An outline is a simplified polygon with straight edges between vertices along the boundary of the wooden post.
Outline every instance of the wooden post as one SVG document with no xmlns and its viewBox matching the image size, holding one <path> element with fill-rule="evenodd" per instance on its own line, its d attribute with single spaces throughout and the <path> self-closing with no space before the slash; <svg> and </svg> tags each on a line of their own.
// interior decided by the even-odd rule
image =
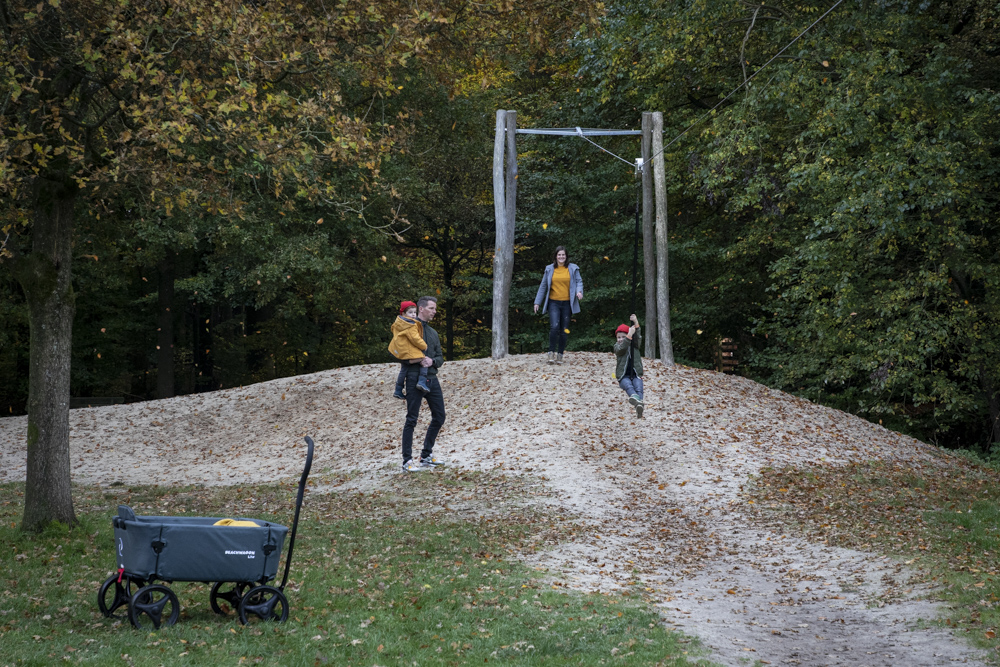
<svg viewBox="0 0 1000 667">
<path fill-rule="evenodd" d="M 504 157 L 507 114 L 506 110 L 497 110 L 493 159 L 493 175 L 494 207 L 496 226 L 495 250 L 493 268 L 492 359 L 501 359 L 508 355 L 508 320 L 510 281 L 513 261 L 513 238 L 512 227 L 507 220 L 507 197 L 505 191 Z"/>
<path fill-rule="evenodd" d="M 642 215 L 644 266 L 645 308 L 645 320 L 649 331 L 655 332 L 658 326 L 656 302 L 656 258 L 653 219 L 654 215 L 653 177 L 651 160 L 652 124 L 652 114 L 644 111 L 642 118 L 641 158 L 643 162 L 642 181 Z M 644 357 L 656 359 L 657 337 L 654 333 L 645 337 L 645 346 Z"/>
<path fill-rule="evenodd" d="M 655 230 L 657 263 L 657 325 L 660 343 L 660 360 L 669 365 L 674 364 L 670 326 L 668 269 L 668 247 L 667 202 L 662 132 L 663 126 L 662 112 L 653 112 L 652 117 L 653 176 L 656 210 L 655 216 L 656 222 Z"/>
<path fill-rule="evenodd" d="M 506 324 L 509 313 L 509 302 L 512 279 L 514 256 L 514 241 L 516 229 L 516 200 L 518 171 L 516 145 L 517 113 L 513 110 L 507 110 L 506 121 L 505 207 L 506 211 L 505 221 L 506 231 L 504 237 L 504 273 L 500 278 L 503 286 L 505 297 L 504 337 L 509 340 L 509 332 Z"/>
</svg>

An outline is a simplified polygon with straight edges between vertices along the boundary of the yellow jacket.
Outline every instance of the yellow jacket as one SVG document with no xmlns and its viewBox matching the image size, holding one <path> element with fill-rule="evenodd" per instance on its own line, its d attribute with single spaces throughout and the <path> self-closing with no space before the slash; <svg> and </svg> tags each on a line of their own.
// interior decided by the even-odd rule
<svg viewBox="0 0 1000 667">
<path fill-rule="evenodd" d="M 423 338 L 423 327 L 421 322 L 415 319 L 411 319 L 398 315 L 391 328 L 393 337 L 388 347 L 389 352 L 399 360 L 409 360 L 424 357 L 423 351 L 427 350 L 427 345 Z"/>
</svg>

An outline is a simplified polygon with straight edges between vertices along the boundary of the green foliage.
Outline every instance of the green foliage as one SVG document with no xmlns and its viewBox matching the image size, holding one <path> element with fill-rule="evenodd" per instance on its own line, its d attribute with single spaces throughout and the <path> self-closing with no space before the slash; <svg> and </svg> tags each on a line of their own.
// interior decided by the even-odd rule
<svg viewBox="0 0 1000 667">
<path fill-rule="evenodd" d="M 692 340 L 691 328 L 739 339 L 751 374 L 767 383 L 879 419 L 918 436 L 952 446 L 983 447 L 1000 440 L 1000 402 L 996 339 L 998 262 L 997 188 L 997 89 L 995 8 L 880 3 L 842 6 L 665 153 L 671 193 L 671 293 L 678 357 L 705 355 L 709 351 Z M 706 0 L 688 5 L 615 3 L 609 10 L 603 34 L 580 42 L 585 73 L 593 79 L 595 100 L 609 109 L 635 103 L 666 110 L 668 140 L 687 128 L 817 18 L 820 5 L 750 6 Z"/>
</svg>

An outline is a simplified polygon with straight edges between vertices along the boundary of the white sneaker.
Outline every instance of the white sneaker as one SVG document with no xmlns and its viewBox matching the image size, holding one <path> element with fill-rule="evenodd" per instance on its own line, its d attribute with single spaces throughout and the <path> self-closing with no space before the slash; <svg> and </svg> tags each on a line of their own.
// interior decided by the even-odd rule
<svg viewBox="0 0 1000 667">
<path fill-rule="evenodd" d="M 433 456 L 420 459 L 420 464 L 425 467 L 436 467 L 445 465 L 444 461 Z"/>
<path fill-rule="evenodd" d="M 428 468 L 422 465 L 417 459 L 412 459 L 412 458 L 402 464 L 402 470 L 411 472 L 425 470 Z"/>
</svg>

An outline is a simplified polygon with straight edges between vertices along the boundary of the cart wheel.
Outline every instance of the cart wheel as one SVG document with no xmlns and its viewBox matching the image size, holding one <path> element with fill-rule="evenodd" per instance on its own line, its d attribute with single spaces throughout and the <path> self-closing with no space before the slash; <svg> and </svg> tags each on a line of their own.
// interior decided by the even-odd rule
<svg viewBox="0 0 1000 667">
<path fill-rule="evenodd" d="M 141 587 L 146 583 L 139 579 L 133 579 L 127 575 L 121 575 L 121 582 L 118 582 L 120 576 L 116 573 L 109 577 L 101 586 L 98 593 L 98 606 L 104 616 L 110 618 L 119 607 L 126 606 L 137 588 Z"/>
<path fill-rule="evenodd" d="M 239 621 L 246 626 L 251 620 L 257 620 L 275 622 L 285 622 L 288 617 L 288 602 L 282 591 L 274 587 L 265 585 L 251 588 L 242 599 L 238 608 Z"/>
<path fill-rule="evenodd" d="M 163 585 L 153 584 L 141 588 L 132 596 L 128 608 L 128 614 L 130 622 L 135 628 L 144 630 L 150 628 L 158 630 L 162 625 L 174 625 L 178 620 L 180 609 L 178 598 L 171 589 Z"/>
<path fill-rule="evenodd" d="M 237 609 L 249 584 L 240 582 L 233 583 L 220 581 L 215 583 L 211 589 L 210 598 L 210 604 L 214 613 L 225 616 L 229 614 L 231 609 L 234 613 Z M 228 607 L 220 607 L 219 602 L 228 603 Z M 229 590 L 221 590 L 226 586 L 230 586 Z"/>
</svg>

